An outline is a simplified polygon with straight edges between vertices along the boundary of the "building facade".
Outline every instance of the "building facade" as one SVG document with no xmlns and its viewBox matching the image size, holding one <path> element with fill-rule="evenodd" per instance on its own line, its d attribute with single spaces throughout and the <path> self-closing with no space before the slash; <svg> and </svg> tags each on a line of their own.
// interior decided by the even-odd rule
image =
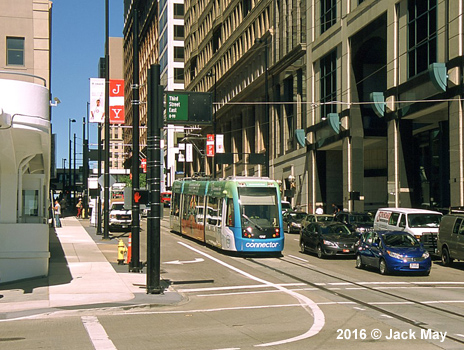
<svg viewBox="0 0 464 350">
<path fill-rule="evenodd" d="M 138 112 L 139 122 L 138 129 L 139 127 L 139 158 L 143 157 L 144 153 L 140 154 L 140 151 L 146 149 L 147 143 L 147 92 L 148 70 L 152 64 L 159 63 L 159 32 L 158 9 L 158 2 L 151 0 L 147 1 L 129 0 L 125 0 L 125 4 L 124 13 L 125 17 L 124 30 L 124 69 L 125 91 L 125 114 L 126 126 L 134 126 L 134 108 Z M 131 146 L 133 137 L 133 129 L 130 127 L 124 129 L 124 134 L 125 154 L 136 154 Z M 138 83 L 134 83 L 134 59 L 138 69 L 138 73 L 137 77 Z M 135 45 L 138 49 L 134 58 L 134 39 L 138 39 Z M 138 93 L 138 99 L 133 99 L 135 89 Z M 136 22 L 138 26 L 134 27 L 134 17 L 136 13 L 137 18 Z"/>
<path fill-rule="evenodd" d="M 283 196 L 311 213 L 320 204 L 329 212 L 333 203 L 350 211 L 373 210 L 382 206 L 395 206 L 444 208 L 463 205 L 463 159 L 461 114 L 462 62 L 463 32 L 461 3 L 430 0 L 374 1 L 336 0 L 308 2 L 294 1 L 255 2 L 251 1 L 209 2 L 186 2 L 185 83 L 189 91 L 215 91 L 216 131 L 225 135 L 225 150 L 233 154 L 233 164 L 217 166 L 223 175 L 268 175 L 282 182 Z M 250 165 L 246 158 L 249 153 L 265 153 L 267 149 L 269 157 L 269 171 L 265 165 Z"/>
<path fill-rule="evenodd" d="M 124 144 L 123 132 L 125 125 L 123 124 L 110 124 L 110 147 L 109 158 L 110 172 L 113 174 L 124 174 L 125 149 Z M 109 65 L 110 69 L 109 76 L 109 80 L 124 80 L 123 38 L 115 37 L 109 37 Z M 105 78 L 105 59 L 100 57 L 99 70 L 99 78 Z M 102 128 L 102 139 L 104 139 L 104 128 Z M 111 102 L 111 96 L 110 98 L 110 104 Z"/>
<path fill-rule="evenodd" d="M 22 279 L 47 275 L 49 263 L 49 226 L 48 222 L 50 205 L 49 190 L 51 160 L 50 87 L 50 33 L 51 1 L 35 0 L 7 0 L 1 2 L 2 24 L 0 28 L 0 40 L 4 43 L 0 47 L 0 242 L 0 283 Z"/>
<path fill-rule="evenodd" d="M 160 10 L 159 18 L 160 28 L 160 75 L 161 85 L 163 85 L 166 91 L 171 91 L 184 90 L 184 0 L 165 0 L 159 2 Z M 166 179 L 162 181 L 161 192 L 170 187 L 175 179 L 176 172 L 180 167 L 178 160 L 180 150 L 176 140 L 185 133 L 185 128 L 181 126 L 168 125 L 165 129 L 164 138 L 166 142 L 163 148 L 166 156 L 165 159 Z"/>
<path fill-rule="evenodd" d="M 233 158 L 221 163 L 217 158 L 216 165 L 206 164 L 207 173 L 214 173 L 214 165 L 219 176 L 235 175 L 268 176 L 282 182 L 282 189 L 284 196 L 302 205 L 307 204 L 306 146 L 298 144 L 294 130 L 307 128 L 306 79 L 306 1 L 263 1 L 185 1 L 185 82 L 187 90 L 214 92 L 214 126 L 204 129 L 204 133 L 224 134 L 224 150 Z"/>
<path fill-rule="evenodd" d="M 308 127 L 306 131 L 308 162 L 309 205 L 324 204 L 328 211 L 333 202 L 350 211 L 373 210 L 382 206 L 401 207 L 422 207 L 442 209 L 463 204 L 462 151 L 462 105 L 461 101 L 463 44 L 462 2 L 441 2 L 434 0 L 404 0 L 400 1 L 321 1 L 308 4 L 308 41 L 307 54 L 308 78 L 308 99 L 313 103 L 308 114 Z"/>
<path fill-rule="evenodd" d="M 224 148 L 229 157 L 216 157 L 214 163 L 198 156 L 189 170 L 224 176 L 231 175 L 268 176 L 282 182 L 282 195 L 294 205 L 312 213 L 318 205 L 330 213 L 332 203 L 349 211 L 373 210 L 385 206 L 422 207 L 443 209 L 464 204 L 464 162 L 462 112 L 463 9 L 462 2 L 440 2 L 436 0 L 388 0 L 260 1 L 188 1 L 184 2 L 184 81 L 186 90 L 214 92 L 214 124 L 202 129 L 203 136 L 213 133 L 224 137 Z M 145 20 L 143 26 L 155 25 Z"/>
</svg>

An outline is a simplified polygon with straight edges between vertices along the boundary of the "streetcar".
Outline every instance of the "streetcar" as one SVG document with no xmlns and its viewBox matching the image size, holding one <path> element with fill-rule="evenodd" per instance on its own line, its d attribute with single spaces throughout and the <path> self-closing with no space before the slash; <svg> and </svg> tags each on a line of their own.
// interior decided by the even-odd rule
<svg viewBox="0 0 464 350">
<path fill-rule="evenodd" d="M 276 181 L 262 177 L 229 177 L 225 179 L 193 178 L 180 179 L 174 182 L 172 188 L 170 219 L 170 229 L 173 231 L 222 250 L 247 254 L 280 254 L 284 247 L 284 236 L 279 185 Z"/>
</svg>

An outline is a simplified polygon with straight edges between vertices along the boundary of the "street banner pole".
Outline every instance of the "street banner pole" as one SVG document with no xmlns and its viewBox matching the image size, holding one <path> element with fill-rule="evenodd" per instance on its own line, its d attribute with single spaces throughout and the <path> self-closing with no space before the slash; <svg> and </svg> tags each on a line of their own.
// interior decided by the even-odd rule
<svg viewBox="0 0 464 350">
<path fill-rule="evenodd" d="M 135 197 L 135 193 L 139 190 L 140 185 L 139 176 L 139 169 L 140 165 L 139 160 L 139 102 L 139 57 L 138 53 L 139 48 L 138 41 L 138 12 L 136 8 L 132 9 L 133 27 L 133 71 L 132 94 L 132 110 L 133 114 L 132 129 L 132 215 L 132 223 L 131 227 L 132 243 L 132 258 L 129 267 L 129 272 L 140 272 L 142 268 L 140 260 L 140 205 L 139 200 Z"/>
</svg>

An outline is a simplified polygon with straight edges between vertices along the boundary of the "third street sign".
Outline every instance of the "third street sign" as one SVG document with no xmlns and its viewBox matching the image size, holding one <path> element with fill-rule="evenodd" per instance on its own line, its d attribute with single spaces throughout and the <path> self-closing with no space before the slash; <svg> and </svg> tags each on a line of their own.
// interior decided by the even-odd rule
<svg viewBox="0 0 464 350">
<path fill-rule="evenodd" d="M 191 125 L 212 125 L 212 94 L 208 92 L 179 92 L 166 92 L 166 124 Z"/>
</svg>

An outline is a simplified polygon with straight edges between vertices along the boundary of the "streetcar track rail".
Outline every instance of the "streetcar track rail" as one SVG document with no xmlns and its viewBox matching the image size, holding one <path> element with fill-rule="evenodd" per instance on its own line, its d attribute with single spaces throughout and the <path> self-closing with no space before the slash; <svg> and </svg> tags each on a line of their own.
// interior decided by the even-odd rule
<svg viewBox="0 0 464 350">
<path fill-rule="evenodd" d="M 344 293 L 339 290 L 334 290 L 317 283 L 311 282 L 305 279 L 277 268 L 269 266 L 253 258 L 248 258 L 247 260 L 255 264 L 286 276 L 300 282 L 311 286 L 317 289 L 348 300 L 357 304 L 378 312 L 421 329 L 436 331 L 436 330 L 426 326 L 428 324 L 411 319 L 397 314 L 380 307 L 353 297 Z M 276 259 L 278 259 L 284 262 L 316 272 L 325 276 L 331 277 L 350 284 L 378 293 L 402 300 L 411 304 L 423 306 L 436 311 L 461 318 L 464 318 L 464 314 L 459 313 L 437 307 L 433 305 L 429 304 L 405 297 L 399 296 L 392 293 L 363 284 L 351 281 L 335 275 L 319 270 L 314 267 L 309 266 L 305 263 L 298 261 L 291 260 L 285 257 L 281 257 Z M 464 340 L 449 334 L 445 338 L 464 344 Z M 294 260 L 300 260 L 299 258 Z"/>
</svg>

